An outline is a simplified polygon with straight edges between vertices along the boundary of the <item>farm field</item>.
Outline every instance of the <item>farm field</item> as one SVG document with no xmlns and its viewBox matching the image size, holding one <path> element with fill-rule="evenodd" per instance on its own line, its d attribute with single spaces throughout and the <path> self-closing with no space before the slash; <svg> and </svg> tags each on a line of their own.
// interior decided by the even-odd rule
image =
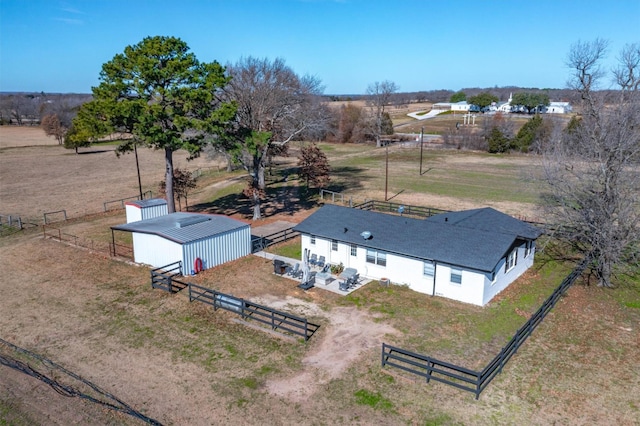
<svg viewBox="0 0 640 426">
<path fill-rule="evenodd" d="M 45 357 L 100 387 L 144 414 L 166 425 L 199 424 L 540 424 L 637 424 L 640 351 L 640 294 L 631 286 L 612 291 L 575 284 L 476 402 L 473 395 L 439 383 L 427 384 L 398 370 L 379 367 L 382 341 L 476 369 L 485 365 L 568 272 L 568 267 L 538 258 L 537 266 L 484 309 L 420 294 L 399 286 L 384 288 L 373 282 L 345 298 L 316 288 L 304 293 L 292 281 L 272 274 L 273 266 L 264 258 L 249 256 L 200 274 L 190 281 L 305 317 L 321 326 L 306 344 L 244 325 L 233 315 L 190 302 L 184 293 L 172 295 L 150 288 L 148 269 L 93 252 L 42 238 L 36 229 L 0 238 L 0 295 L 0 338 Z M 8 204 L 19 214 L 38 216 L 41 210 L 69 209 L 77 219 L 61 225 L 65 232 L 102 241 L 110 238 L 109 224 L 125 222 L 123 211 L 81 219 L 80 215 L 102 211 L 102 202 L 138 192 L 132 156 L 117 159 L 112 152 L 76 155 L 50 141 L 52 146 L 5 145 L 5 134 L 0 132 L 1 214 Z M 412 147 L 390 147 L 389 194 L 391 201 L 450 209 L 492 206 L 515 215 L 535 216 L 536 195 L 543 190 L 531 177 L 537 167 L 530 157 L 489 155 L 441 150 L 435 146 L 425 150 L 425 174 L 419 176 L 419 150 Z M 77 398 L 65 397 L 33 378 L 0 365 L 0 424 L 143 424 L 138 420 Z M 383 198 L 386 149 L 364 146 L 320 144 L 332 164 L 332 188 L 358 201 Z M 248 211 L 237 196 L 242 187 L 242 175 L 219 173 L 216 165 L 203 158 L 186 166 L 216 169 L 201 180 L 188 204 L 198 210 L 228 213 L 245 220 Z M 295 165 L 295 145 L 291 157 L 279 161 L 270 180 L 266 222 L 280 219 L 295 221 L 308 214 L 307 205 L 292 202 L 294 179 L 284 183 L 280 177 Z M 89 392 L 88 388 L 52 367 L 11 351 L 0 342 L 0 354 L 20 358 L 61 381 Z M 162 179 L 162 154 L 142 149 L 148 181 Z M 19 191 L 12 182 L 46 166 L 53 170 Z M 87 164 L 84 173 L 66 173 L 79 158 L 103 156 Z M 58 197 L 46 198 L 66 182 L 83 191 L 58 192 Z M 100 179 L 83 186 L 93 175 L 93 167 L 101 171 Z M 113 169 L 122 160 L 130 161 L 127 167 Z M 5 165 L 11 165 L 12 175 L 4 174 Z"/>
</svg>

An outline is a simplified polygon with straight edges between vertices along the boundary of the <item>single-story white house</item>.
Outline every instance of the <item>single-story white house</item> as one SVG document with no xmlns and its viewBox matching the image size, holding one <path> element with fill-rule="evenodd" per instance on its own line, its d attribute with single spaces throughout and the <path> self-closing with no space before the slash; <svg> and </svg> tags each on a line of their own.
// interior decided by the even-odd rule
<svg viewBox="0 0 640 426">
<path fill-rule="evenodd" d="M 292 229 L 301 232 L 302 250 L 309 249 L 310 253 L 325 257 L 327 263 L 338 264 L 357 269 L 360 276 L 372 279 L 387 279 L 396 284 L 408 285 L 412 289 L 419 292 L 482 306 L 486 304 L 497 294 L 533 265 L 535 252 L 535 243 L 541 232 L 538 228 L 490 208 L 485 208 L 440 214 L 426 219 L 418 219 L 326 204 Z"/>
<path fill-rule="evenodd" d="M 179 261 L 182 262 L 182 275 L 192 275 L 198 272 L 247 255 L 251 253 L 251 232 L 249 224 L 223 215 L 216 215 L 178 212 L 110 227 L 113 231 L 124 231 L 132 233 L 133 242 L 134 262 L 160 267 Z"/>
<path fill-rule="evenodd" d="M 468 101 L 458 101 L 460 102 L 452 103 L 451 106 L 451 110 L 457 112 L 468 112 L 470 108 L 471 105 L 466 102 Z"/>
</svg>

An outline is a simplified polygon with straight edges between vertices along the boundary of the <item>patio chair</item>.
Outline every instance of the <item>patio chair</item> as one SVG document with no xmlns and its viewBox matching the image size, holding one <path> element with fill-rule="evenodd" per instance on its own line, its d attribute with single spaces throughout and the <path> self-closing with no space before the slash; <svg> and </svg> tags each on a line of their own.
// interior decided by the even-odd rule
<svg viewBox="0 0 640 426">
<path fill-rule="evenodd" d="M 351 277 L 350 276 L 349 283 L 349 287 L 355 287 L 358 283 L 359 278 L 359 274 L 356 274 Z"/>
<path fill-rule="evenodd" d="M 317 264 L 318 259 L 317 254 L 311 254 L 309 261 L 310 264 L 314 266 Z"/>
<path fill-rule="evenodd" d="M 325 266 L 325 262 L 326 260 L 325 256 L 320 256 L 317 262 L 317 266 L 321 268 L 323 268 Z"/>
<path fill-rule="evenodd" d="M 300 271 L 300 263 L 296 263 L 294 267 L 293 268 L 289 268 L 287 272 L 287 275 L 295 278 L 298 274 Z"/>
<path fill-rule="evenodd" d="M 339 283 L 339 290 L 342 291 L 348 291 L 349 287 L 348 281 L 344 280 Z"/>
</svg>

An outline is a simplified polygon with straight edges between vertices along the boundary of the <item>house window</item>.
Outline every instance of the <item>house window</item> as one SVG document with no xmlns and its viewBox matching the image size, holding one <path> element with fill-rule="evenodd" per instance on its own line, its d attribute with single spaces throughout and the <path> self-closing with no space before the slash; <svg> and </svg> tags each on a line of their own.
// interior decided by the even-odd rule
<svg viewBox="0 0 640 426">
<path fill-rule="evenodd" d="M 462 270 L 454 268 L 451 268 L 451 271 L 450 280 L 452 284 L 456 284 L 460 285 L 462 281 Z"/>
<path fill-rule="evenodd" d="M 367 249 L 366 258 L 366 262 L 369 263 L 375 264 L 381 266 L 386 266 L 386 253 L 380 252 L 375 250 Z"/>
<path fill-rule="evenodd" d="M 435 273 L 435 264 L 432 262 L 424 262 L 423 267 L 423 275 L 429 277 L 433 277 Z"/>
<path fill-rule="evenodd" d="M 533 246 L 533 241 L 527 241 L 525 244 L 525 248 L 524 257 L 528 257 L 531 254 Z"/>
<path fill-rule="evenodd" d="M 338 241 L 336 240 L 332 240 L 331 243 L 331 250 L 334 251 L 338 251 Z"/>
<path fill-rule="evenodd" d="M 310 243 L 311 245 L 315 245 L 316 243 L 316 237 L 313 235 L 311 235 L 310 238 Z"/>
<path fill-rule="evenodd" d="M 356 257 L 357 255 L 357 245 L 353 244 L 351 244 L 350 248 L 350 252 L 351 256 Z"/>
<path fill-rule="evenodd" d="M 505 272 L 507 272 L 514 267 L 517 263 L 517 248 L 516 248 L 509 254 L 506 260 L 505 267 Z"/>
</svg>

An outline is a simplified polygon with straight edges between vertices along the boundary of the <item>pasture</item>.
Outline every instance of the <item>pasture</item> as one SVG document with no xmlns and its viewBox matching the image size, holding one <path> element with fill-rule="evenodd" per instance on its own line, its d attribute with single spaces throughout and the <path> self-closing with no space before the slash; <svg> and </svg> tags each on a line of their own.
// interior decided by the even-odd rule
<svg viewBox="0 0 640 426">
<path fill-rule="evenodd" d="M 539 256 L 537 266 L 484 309 L 416 293 L 400 286 L 380 287 L 374 282 L 345 298 L 316 288 L 304 293 L 290 280 L 273 275 L 270 262 L 255 255 L 203 272 L 193 282 L 308 318 L 321 327 L 308 343 L 285 339 L 237 322 L 235 315 L 190 303 L 184 293 L 172 295 L 150 288 L 149 269 L 39 237 L 35 230 L 0 238 L 0 263 L 4 275 L 0 283 L 0 338 L 55 361 L 163 424 L 541 424 L 637 424 L 640 355 L 638 293 L 632 286 L 612 291 L 575 285 L 476 402 L 472 395 L 438 383 L 427 384 L 401 372 L 379 368 L 382 341 L 473 368 L 487 362 L 562 279 L 569 267 Z M 22 147 L 4 145 L 0 152 L 1 204 L 17 214 L 38 216 L 40 212 L 67 208 L 76 219 L 61 225 L 67 232 L 98 240 L 109 238 L 108 224 L 124 222 L 124 212 L 80 218 L 82 214 L 100 212 L 104 201 L 138 193 L 132 156 L 117 159 L 111 151 L 77 156 L 50 141 L 50 145 Z M 512 214 L 538 215 L 535 205 L 537 194 L 545 189 L 533 178 L 538 165 L 529 156 L 498 156 L 442 150 L 434 146 L 424 151 L 424 174 L 419 174 L 419 150 L 414 147 L 390 147 L 389 197 L 391 201 L 452 209 L 490 205 Z M 34 379 L 0 365 L 0 418 L 11 424 L 142 424 L 137 420 L 75 398 L 64 397 Z M 332 189 L 342 191 L 355 202 L 370 198 L 384 200 L 386 149 L 363 146 L 321 144 L 332 165 Z M 217 172 L 217 166 L 202 157 L 187 167 L 215 168 L 201 179 L 189 203 L 195 209 L 247 217 L 241 196 L 242 174 Z M 279 160 L 269 180 L 267 212 L 274 213 L 260 223 L 278 219 L 295 221 L 308 213 L 308 203 L 291 202 L 291 196 L 306 200 L 294 179 L 282 180 L 295 164 L 295 145 L 291 157 Z M 145 159 L 143 182 L 160 181 L 163 169 L 161 152 L 140 150 Z M 81 386 L 47 365 L 27 360 L 59 379 Z M 296 240 L 275 249 L 295 253 Z M 72 172 L 84 160 L 83 173 Z M 0 343 L 0 356 L 9 353 Z"/>
</svg>

